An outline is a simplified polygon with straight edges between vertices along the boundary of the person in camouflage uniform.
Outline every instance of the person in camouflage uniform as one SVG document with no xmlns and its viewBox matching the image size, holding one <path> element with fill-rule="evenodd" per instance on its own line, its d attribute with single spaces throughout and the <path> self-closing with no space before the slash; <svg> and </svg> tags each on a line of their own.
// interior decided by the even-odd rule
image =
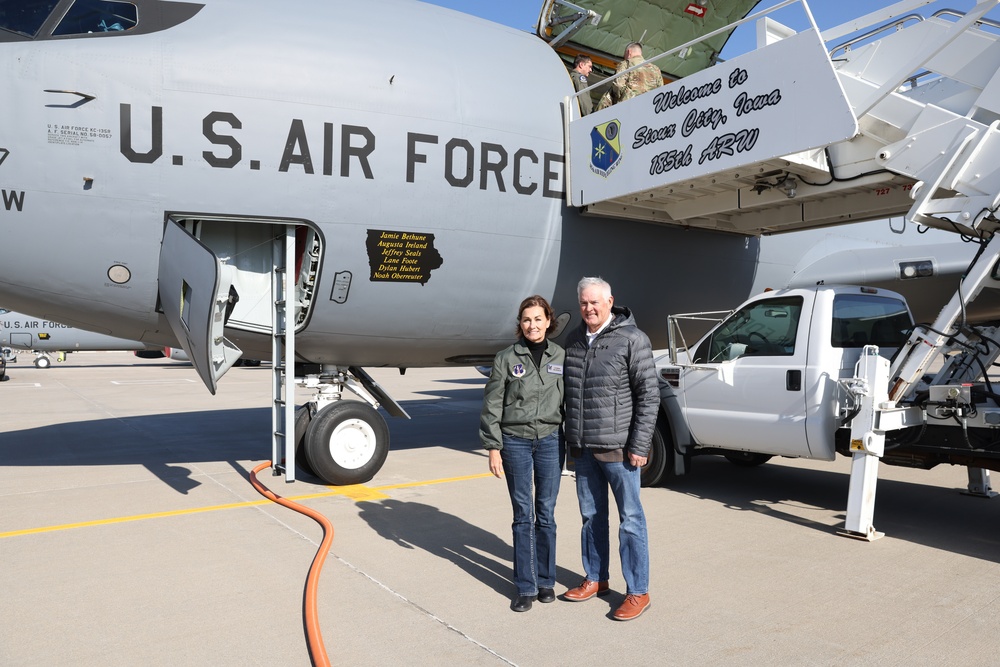
<svg viewBox="0 0 1000 667">
<path fill-rule="evenodd" d="M 647 63 L 641 67 L 625 75 L 612 79 L 610 90 L 603 96 L 598 105 L 598 110 L 602 109 L 637 96 L 643 93 L 663 85 L 662 73 L 654 63 Z M 643 62 L 644 58 L 641 45 L 634 41 L 626 47 L 624 58 L 616 68 L 616 75 Z"/>
</svg>

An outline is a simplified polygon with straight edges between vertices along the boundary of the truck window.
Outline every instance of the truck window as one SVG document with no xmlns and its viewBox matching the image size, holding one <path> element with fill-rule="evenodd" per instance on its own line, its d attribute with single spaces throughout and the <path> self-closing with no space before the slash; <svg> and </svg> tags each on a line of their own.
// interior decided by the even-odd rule
<svg viewBox="0 0 1000 667">
<path fill-rule="evenodd" d="M 735 312 L 714 331 L 711 336 L 701 343 L 695 353 L 693 363 L 707 363 L 727 361 L 745 356 L 789 356 L 794 354 L 798 324 L 803 302 L 802 297 L 783 297 L 752 303 Z"/>
<path fill-rule="evenodd" d="M 898 299 L 862 294 L 842 294 L 835 297 L 833 309 L 832 346 L 840 348 L 859 348 L 871 344 L 884 348 L 898 348 L 906 341 L 909 331 L 912 327 L 912 320 L 905 304 Z"/>
</svg>

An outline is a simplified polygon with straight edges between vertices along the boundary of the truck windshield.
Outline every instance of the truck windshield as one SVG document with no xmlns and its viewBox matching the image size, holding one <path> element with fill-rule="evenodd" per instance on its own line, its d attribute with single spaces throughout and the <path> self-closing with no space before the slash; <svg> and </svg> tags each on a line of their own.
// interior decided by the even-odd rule
<svg viewBox="0 0 1000 667">
<path fill-rule="evenodd" d="M 832 346 L 840 348 L 858 348 L 868 345 L 876 345 L 883 348 L 897 348 L 905 342 L 912 325 L 912 320 L 904 302 L 894 298 L 860 294 L 842 294 L 835 297 L 833 311 Z"/>
<path fill-rule="evenodd" d="M 746 356 L 789 356 L 795 353 L 796 335 L 803 301 L 802 297 L 782 297 L 752 303 L 738 310 L 719 326 L 713 334 L 698 346 L 693 361 L 699 363 L 727 361 Z"/>
</svg>

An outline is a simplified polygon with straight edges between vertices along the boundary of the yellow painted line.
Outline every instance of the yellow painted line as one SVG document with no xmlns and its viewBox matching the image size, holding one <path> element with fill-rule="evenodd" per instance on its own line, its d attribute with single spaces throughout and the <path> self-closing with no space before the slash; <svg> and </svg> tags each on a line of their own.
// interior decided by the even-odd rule
<svg viewBox="0 0 1000 667">
<path fill-rule="evenodd" d="M 269 499 L 222 505 L 137 515 L 44 527 L 0 533 L 0 538 L 12 537 L 33 534 L 112 524 L 184 515 L 246 507 L 270 503 Z"/>
<path fill-rule="evenodd" d="M 457 477 L 421 482 L 402 483 L 393 485 L 388 485 L 377 487 L 377 490 L 382 491 L 386 490 L 406 488 L 429 485 L 462 481 L 491 477 L 492 473 L 482 473 L 479 474 Z"/>
<path fill-rule="evenodd" d="M 251 507 L 269 504 L 271 500 L 260 500 L 144 514 L 35 528 L 4 532 L 0 532 L 0 539 L 28 535 L 90 527 L 218 511 Z M 354 485 L 339 487 L 327 487 L 331 489 L 325 492 L 285 497 L 289 500 L 296 501 L 335 496 L 344 496 L 356 502 L 378 500 L 390 497 L 382 491 L 463 481 L 492 476 L 489 472 L 474 475 L 372 487 L 361 485 Z"/>
</svg>

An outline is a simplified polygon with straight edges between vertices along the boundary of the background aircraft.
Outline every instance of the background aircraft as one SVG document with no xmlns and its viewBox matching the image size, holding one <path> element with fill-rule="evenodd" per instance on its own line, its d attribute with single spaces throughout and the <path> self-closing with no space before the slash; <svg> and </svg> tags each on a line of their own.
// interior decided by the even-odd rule
<svg viewBox="0 0 1000 667">
<path fill-rule="evenodd" d="M 29 351 L 36 354 L 34 365 L 39 368 L 51 367 L 51 354 L 61 355 L 81 351 L 133 351 L 136 357 L 147 359 L 169 359 L 180 362 L 190 362 L 184 349 L 156 346 L 83 330 L 56 322 L 45 320 L 0 308 L 0 346 L 5 361 L 15 361 L 17 350 Z M 259 366 L 260 360 L 241 358 L 234 365 Z M 64 359 L 57 357 L 60 362 Z"/>
<path fill-rule="evenodd" d="M 48 368 L 52 362 L 50 354 L 68 353 L 79 351 L 102 351 L 117 350 L 134 351 L 143 358 L 156 358 L 171 357 L 171 348 L 160 347 L 79 329 L 52 321 L 40 319 L 5 309 L 0 309 L 0 345 L 3 349 L 30 351 L 36 354 L 34 365 L 39 368 Z M 182 350 L 180 350 L 180 360 L 187 360 Z"/>
<path fill-rule="evenodd" d="M 379 2 L 378 31 L 371 31 L 371 5 L 354 2 L 296 0 L 280 5 L 252 0 L 93 2 L 0 0 L 0 95 L 10 102 L 0 129 L 0 223 L 61 241 L 5 251 L 0 266 L 0 302 L 39 318 L 154 346 L 184 347 L 210 389 L 240 354 L 271 359 L 275 318 L 293 328 L 296 375 L 313 375 L 315 416 L 304 430 L 304 451 L 313 470 L 332 483 L 365 482 L 380 468 L 388 447 L 388 433 L 376 404 L 397 416 L 406 414 L 361 368 L 486 364 L 509 341 L 518 302 L 532 292 L 551 297 L 563 330 L 577 322 L 575 286 L 581 275 L 603 275 L 658 345 L 664 346 L 666 314 L 733 307 L 763 280 L 788 281 L 812 248 L 782 252 L 781 241 L 590 214 L 566 203 L 563 105 L 573 90 L 565 69 L 570 48 L 596 50 L 568 39 L 554 49 L 545 39 L 430 5 L 402 0 Z M 876 226 L 861 228 L 859 244 L 873 248 L 911 243 Z M 294 297 L 285 303 L 271 286 L 275 265 L 292 278 Z M 626 24 L 602 56 L 610 62 L 635 35 Z M 717 2 L 726 20 L 744 15 L 755 1 Z M 725 35 L 688 55 L 708 65 L 725 42 Z M 689 73 L 685 58 L 673 58 L 665 75 Z M 363 403 L 332 400 L 346 387 L 367 400 Z M 495 58 L 504 75 L 491 76 L 485 57 Z M 697 28 L 725 25 L 718 11 Z M 680 3 L 664 2 L 665 11 L 690 15 Z M 281 254 L 294 238 L 294 255 Z"/>
</svg>

